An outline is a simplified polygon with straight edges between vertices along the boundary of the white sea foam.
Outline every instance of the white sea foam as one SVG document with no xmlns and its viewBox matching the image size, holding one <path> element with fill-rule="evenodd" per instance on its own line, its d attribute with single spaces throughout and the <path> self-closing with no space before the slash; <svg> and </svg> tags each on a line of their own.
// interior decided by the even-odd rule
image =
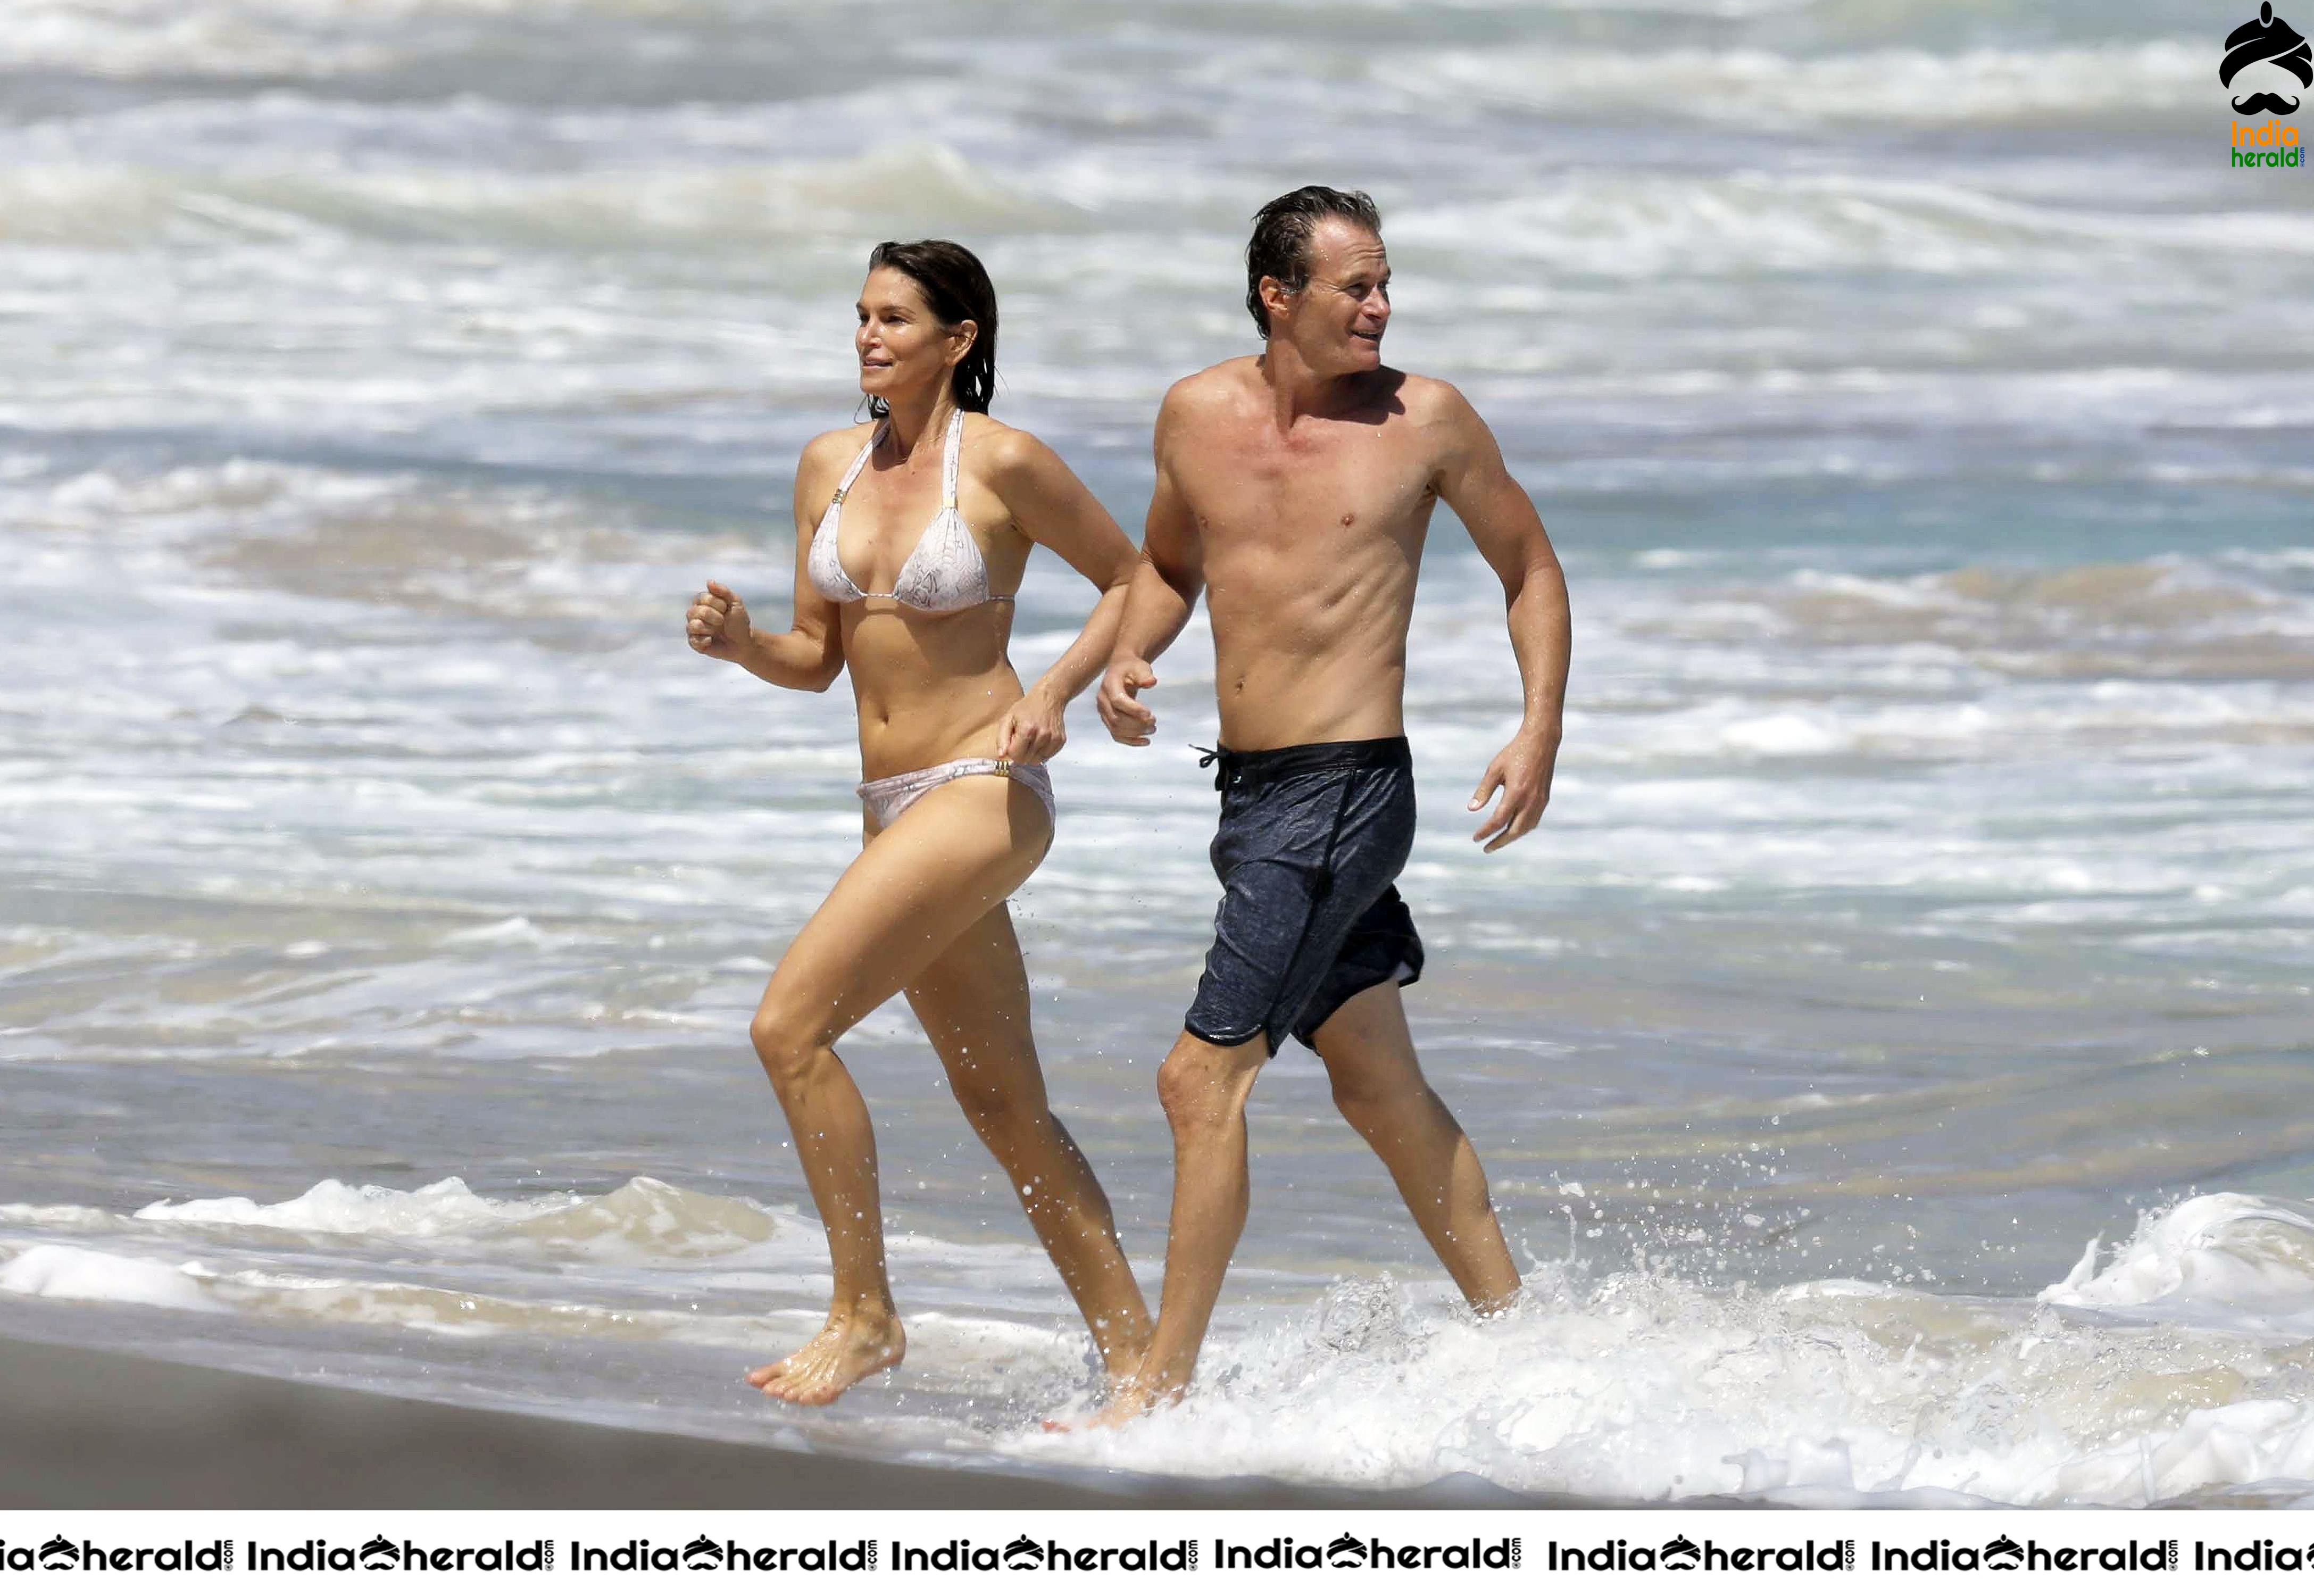
<svg viewBox="0 0 2314 1596">
<path fill-rule="evenodd" d="M 135 1212 L 135 1220 L 155 1225 L 286 1230 L 317 1235 L 431 1240 L 458 1238 L 501 1238 L 558 1248 L 614 1249 L 637 1257 L 686 1258 L 713 1256 L 760 1245 L 779 1233 L 783 1221 L 773 1212 L 744 1198 L 722 1198 L 688 1192 L 646 1176 L 598 1197 L 560 1193 L 534 1198 L 490 1198 L 475 1195 L 462 1179 L 453 1177 L 411 1191 L 324 1180 L 298 1197 L 270 1204 L 238 1197 L 153 1203 Z"/>
<path fill-rule="evenodd" d="M 573 1206 L 582 1200 L 563 1195 L 536 1199 L 490 1199 L 474 1195 L 462 1179 L 451 1177 L 408 1193 L 374 1186 L 353 1187 L 334 1180 L 322 1181 L 298 1197 L 268 1205 L 243 1196 L 155 1203 L 135 1212 L 134 1219 L 155 1224 L 255 1227 L 339 1235 L 372 1235 L 426 1239 L 498 1229 Z"/>
<path fill-rule="evenodd" d="M 2248 209 L 2162 216 L 2040 205 L 1930 179 L 1742 172 L 1727 175 L 1670 173 L 1576 174 L 1510 198 L 1407 208 L 1392 219 L 1392 242 L 1527 260 L 1547 269 L 1605 277 L 1686 278 L 1733 273 L 1867 269 L 1949 275 L 2025 269 L 2071 271 L 2085 242 L 2210 255 L 2246 250 L 2314 256 L 2314 219 Z"/>
<path fill-rule="evenodd" d="M 81 1204 L 0 1204 L 0 1225 L 22 1226 L 39 1230 L 102 1230 L 118 1227 L 122 1221 L 106 1210 Z"/>
<path fill-rule="evenodd" d="M 0 1263 L 0 1291 L 28 1296 L 93 1302 L 115 1302 L 200 1312 L 231 1311 L 182 1267 L 80 1248 L 37 1244 Z"/>
<path fill-rule="evenodd" d="M 2040 1293 L 2040 1301 L 2059 1305 L 2131 1311 L 2133 1316 L 2274 1331 L 2295 1340 L 2314 1337 L 2314 1205 L 2220 1192 L 2193 1198 L 2145 1217 L 2135 1233 L 2098 1269 L 2099 1243 L 2092 1242 L 2071 1276 Z"/>
<path fill-rule="evenodd" d="M 291 239 L 326 251 L 340 237 L 414 242 L 451 234 L 519 246 L 661 249 L 685 238 L 702 249 L 793 245 L 811 237 L 844 237 L 905 221 L 954 232 L 1081 225 L 1078 208 L 984 172 L 943 143 L 885 144 L 852 158 L 658 171 L 631 166 L 573 174 L 428 170 L 261 172 L 224 175 L 156 166 L 30 165 L 0 176 L 0 240 L 115 245 L 154 239 L 242 238 L 274 243 Z M 548 332 L 598 333 L 625 327 L 629 318 L 574 306 L 557 307 Z"/>
<path fill-rule="evenodd" d="M 1771 715 L 1738 719 L 1725 725 L 1719 735 L 1726 746 L 1744 752 L 1782 755 L 1823 754 L 1840 747 L 1847 739 L 1820 720 L 1799 713 L 1788 711 Z"/>
<path fill-rule="evenodd" d="M 1241 1473 L 1398 1486 L 1465 1470 L 1516 1488 L 1643 1501 L 1718 1493 L 1822 1504 L 1959 1498 L 2038 1505 L 2141 1505 L 2209 1489 L 2314 1474 L 2314 1409 L 2290 1359 L 2270 1355 L 2279 1309 L 2300 1315 L 2314 1301 L 2314 1263 L 2301 1207 L 2221 1194 L 2162 1213 L 2106 1275 L 2043 1292 L 2045 1303 L 2196 1301 L 2195 1330 L 2130 1328 L 2009 1302 L 1833 1280 L 1768 1293 L 1710 1289 L 1648 1276 L 1538 1274 L 1519 1309 L 1490 1325 L 1414 1301 L 1385 1281 L 1338 1285 L 1306 1319 L 1207 1353 L 1205 1380 L 1188 1401 L 1122 1433 L 1018 1438 L 1009 1447 L 1024 1457 L 1194 1474 Z M 2284 1224 L 2294 1252 L 2250 1233 L 2257 1224 Z"/>
<path fill-rule="evenodd" d="M 302 74 L 323 75 L 381 65 L 392 56 L 372 44 L 265 25 L 244 8 L 160 4 L 153 0 L 118 0 L 102 7 L 30 0 L 11 14 L 10 59 L 21 66 L 71 68 L 119 77 L 163 73 L 199 75 Z"/>
<path fill-rule="evenodd" d="M 1494 105 L 1562 114 L 1614 112 L 1645 105 L 1702 121 L 1781 127 L 1823 122 L 2009 125 L 2023 122 L 2201 111 L 2206 103 L 2207 49 L 2198 41 L 2162 40 L 2125 46 L 2037 50 L 1974 49 L 1948 54 L 1907 49 L 1798 57 L 1748 48 L 1626 52 L 1568 48 L 1423 51 L 1381 60 L 1371 69 L 1382 83 L 1420 101 Z"/>
</svg>

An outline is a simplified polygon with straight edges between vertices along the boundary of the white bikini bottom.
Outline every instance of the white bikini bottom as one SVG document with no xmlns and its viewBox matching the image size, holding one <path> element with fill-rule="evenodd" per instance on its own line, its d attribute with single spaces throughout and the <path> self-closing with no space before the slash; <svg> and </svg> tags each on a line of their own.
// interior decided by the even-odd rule
<svg viewBox="0 0 2314 1596">
<path fill-rule="evenodd" d="M 861 783 L 856 789 L 857 795 L 867 804 L 880 830 L 892 824 L 916 800 L 939 786 L 961 777 L 987 774 L 1003 775 L 1029 789 L 1042 801 L 1050 817 L 1055 816 L 1055 803 L 1048 773 L 1043 765 L 989 758 L 967 758 Z"/>
</svg>

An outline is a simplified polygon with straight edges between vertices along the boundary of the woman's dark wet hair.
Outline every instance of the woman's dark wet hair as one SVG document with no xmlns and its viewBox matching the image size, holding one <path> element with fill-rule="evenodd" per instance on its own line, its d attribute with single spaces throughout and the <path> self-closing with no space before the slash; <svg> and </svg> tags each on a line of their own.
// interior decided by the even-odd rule
<svg viewBox="0 0 2314 1596">
<path fill-rule="evenodd" d="M 959 410 L 986 413 L 994 387 L 998 312 L 995 292 L 985 267 L 971 251 L 951 241 L 932 239 L 908 242 L 885 242 L 873 248 L 869 261 L 870 271 L 888 267 L 909 277 L 922 291 L 928 311 L 946 327 L 968 320 L 976 324 L 974 343 L 952 373 L 952 395 Z M 870 398 L 870 413 L 882 418 L 889 410 L 881 399 Z"/>
<path fill-rule="evenodd" d="M 1275 278 L 1290 292 L 1298 292 L 1309 283 L 1309 243 L 1318 224 L 1328 216 L 1341 218 L 1381 236 L 1381 216 L 1373 200 L 1364 191 L 1346 192 L 1320 185 L 1308 185 L 1267 202 L 1254 216 L 1254 229 L 1246 251 L 1248 279 L 1247 305 L 1265 339 L 1269 334 L 1267 314 L 1260 298 L 1259 285 L 1264 277 Z"/>
</svg>

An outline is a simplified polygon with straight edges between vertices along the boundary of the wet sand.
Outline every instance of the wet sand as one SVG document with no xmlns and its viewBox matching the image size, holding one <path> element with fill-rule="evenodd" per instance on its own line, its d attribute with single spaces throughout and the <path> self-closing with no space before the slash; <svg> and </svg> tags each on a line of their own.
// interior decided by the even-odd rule
<svg viewBox="0 0 2314 1596">
<path fill-rule="evenodd" d="M 0 1340 L 0 1509 L 172 1508 L 676 1509 L 1265 1507 L 1587 1506 L 1569 1499 L 1526 1499 L 1467 1477 L 1405 1494 L 1307 1489 L 1259 1480 L 1170 1480 L 1117 1472 L 1067 1483 L 986 1469 L 942 1469 L 780 1450 L 449 1406 L 27 1341 Z"/>
</svg>

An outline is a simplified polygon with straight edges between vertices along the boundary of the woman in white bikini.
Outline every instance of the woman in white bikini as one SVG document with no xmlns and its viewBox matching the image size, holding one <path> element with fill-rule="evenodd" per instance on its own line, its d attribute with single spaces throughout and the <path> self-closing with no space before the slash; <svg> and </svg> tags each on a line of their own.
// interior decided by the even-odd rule
<svg viewBox="0 0 2314 1596">
<path fill-rule="evenodd" d="M 755 629 L 738 595 L 711 581 L 686 616 L 691 648 L 784 687 L 824 692 L 848 664 L 858 708 L 865 811 L 864 848 L 784 953 L 750 1027 L 753 1041 L 785 1113 L 832 1250 L 835 1292 L 825 1327 L 804 1346 L 747 1377 L 768 1396 L 821 1404 L 902 1358 L 905 1341 L 887 1280 L 873 1129 L 862 1098 L 832 1045 L 896 991 L 906 993 L 972 1125 L 1002 1166 L 1114 1375 L 1130 1371 L 1151 1327 L 1099 1182 L 1048 1105 L 1031 1035 L 1028 981 L 1005 903 L 1041 860 L 1054 834 L 1053 795 L 1043 763 L 1064 745 L 1064 708 L 1104 669 L 1138 551 L 1049 447 L 988 417 L 997 325 L 994 293 L 978 260 L 958 244 L 928 241 L 877 247 L 858 305 L 860 382 L 876 420 L 817 436 L 804 449 L 795 479 L 798 564 L 792 627 L 778 634 Z M 1102 591 L 1082 635 L 1025 693 L 1007 656 L 1012 600 L 1032 542 L 1050 548 Z"/>
</svg>

